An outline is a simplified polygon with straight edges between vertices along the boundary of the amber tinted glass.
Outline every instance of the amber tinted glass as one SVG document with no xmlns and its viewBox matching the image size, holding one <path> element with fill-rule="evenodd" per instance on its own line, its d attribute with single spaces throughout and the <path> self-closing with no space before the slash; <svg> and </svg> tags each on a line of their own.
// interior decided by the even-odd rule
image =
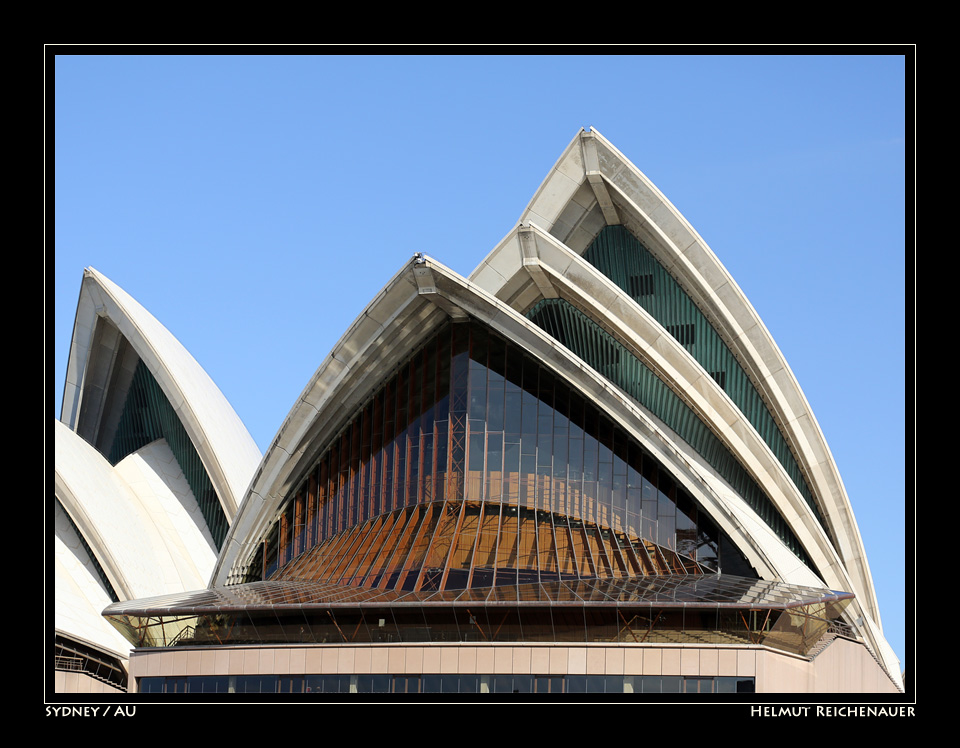
<svg viewBox="0 0 960 748">
<path fill-rule="evenodd" d="M 317 463 L 292 494 L 273 533 L 249 566 L 266 577 L 298 578 L 385 589 L 444 590 L 584 578 L 618 578 L 649 574 L 696 573 L 719 568 L 720 533 L 664 468 L 578 392 L 515 346 L 475 322 L 447 325 L 402 365 L 328 445 Z"/>
</svg>

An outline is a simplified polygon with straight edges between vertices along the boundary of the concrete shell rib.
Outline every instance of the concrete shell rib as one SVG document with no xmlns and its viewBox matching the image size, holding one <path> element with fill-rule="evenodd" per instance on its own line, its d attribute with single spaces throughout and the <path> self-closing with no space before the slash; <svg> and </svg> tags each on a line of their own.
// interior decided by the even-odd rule
<svg viewBox="0 0 960 748">
<path fill-rule="evenodd" d="M 562 298 L 588 314 L 682 397 L 684 401 L 713 430 L 767 490 L 793 529 L 801 533 L 804 545 L 818 548 L 818 567 L 828 570 L 826 583 L 833 589 L 849 589 L 853 585 L 826 534 L 806 509 L 806 505 L 780 463 L 730 399 L 696 361 L 652 316 L 605 276 L 542 229 L 522 226 L 510 233 L 487 258 L 484 288 L 521 313 L 542 298 Z M 733 537 L 742 536 L 741 548 L 752 548 L 752 563 L 761 572 L 798 584 L 821 587 L 826 582 L 817 578 L 773 534 L 737 494 L 721 488 L 722 482 L 711 468 L 665 425 L 658 422 L 660 431 L 686 455 L 686 462 L 699 465 L 699 472 L 716 496 L 726 496 L 723 508 L 714 507 L 715 520 Z M 735 515 L 739 526 L 752 528 L 748 533 L 738 533 L 725 520 L 724 515 Z"/>
<path fill-rule="evenodd" d="M 345 334 L 305 388 L 270 448 L 228 537 L 213 584 L 227 584 L 232 565 L 243 561 L 244 545 L 260 538 L 275 520 L 283 502 L 307 468 L 320 456 L 318 452 L 353 411 L 370 395 L 384 375 L 448 318 L 471 316 L 481 320 L 519 344 L 601 406 L 609 416 L 678 473 L 678 477 L 713 515 L 720 526 L 733 538 L 762 573 L 808 586 L 822 586 L 823 582 L 810 572 L 738 496 L 733 494 L 702 459 L 680 441 L 665 426 L 539 328 L 502 301 L 431 259 L 411 264 L 396 275 Z M 551 238 L 554 248 L 569 253 Z"/>
<path fill-rule="evenodd" d="M 58 503 L 55 508 L 53 524 L 55 528 L 53 563 L 56 594 L 54 614 L 55 632 L 75 640 L 86 642 L 124 658 L 131 646 L 101 615 L 101 611 L 112 602 L 99 580 L 97 573 L 72 524 Z"/>
<path fill-rule="evenodd" d="M 254 476 L 247 494 L 224 543 L 211 585 L 229 584 L 235 566 L 244 563 L 253 543 L 257 543 L 275 519 L 283 501 L 306 466 L 320 455 L 315 453 L 370 392 L 374 386 L 447 316 L 442 310 L 419 297 L 418 288 L 409 266 L 405 266 L 384 287 L 344 334 L 321 364 L 286 417 Z"/>
<path fill-rule="evenodd" d="M 351 326 L 305 388 L 267 452 L 232 528 L 211 584 L 231 584 L 256 543 L 276 519 L 283 502 L 345 420 L 370 395 L 380 378 L 446 319 L 470 316 L 481 320 L 521 346 L 597 402 L 611 418 L 661 459 L 740 547 L 762 575 L 819 587 L 815 578 L 725 482 L 663 424 L 520 314 L 539 298 L 567 295 L 668 380 L 705 419 L 767 491 L 832 587 L 855 592 L 867 619 L 864 626 L 870 644 L 895 678 L 899 664 L 880 632 L 875 594 L 853 514 L 825 440 L 796 381 L 761 320 L 710 249 L 658 190 L 598 133 L 581 131 L 558 161 L 514 229 L 467 280 L 422 255 L 398 273 Z M 578 257 L 605 224 L 624 224 L 679 280 L 736 355 L 773 411 L 800 463 L 827 523 L 829 533 L 814 520 L 794 483 L 729 398 L 702 369 L 640 306 Z"/>
<path fill-rule="evenodd" d="M 421 256 L 397 273 L 341 339 L 303 391 L 266 454 L 230 532 L 213 577 L 212 586 L 232 584 L 258 542 L 275 521 L 286 499 L 345 421 L 380 384 L 384 373 L 400 363 L 414 348 L 448 319 L 473 317 L 513 341 L 596 403 L 609 417 L 671 469 L 673 476 L 709 511 L 764 576 L 816 587 L 823 585 L 702 459 L 628 396 L 506 303 L 430 258 Z M 896 674 L 895 658 L 888 651 L 888 670 Z M 873 643 L 877 649 L 886 646 L 882 639 Z"/>
<path fill-rule="evenodd" d="M 228 521 L 232 520 L 262 455 L 243 424 L 216 385 L 176 338 L 139 304 L 112 282 L 90 267 L 84 273 L 69 359 L 61 420 L 75 430 L 83 404 L 82 395 L 98 317 L 107 317 L 119 330 L 154 375 L 185 428 L 217 493 Z"/>
<path fill-rule="evenodd" d="M 790 368 L 754 309 L 712 251 L 679 212 L 637 168 L 596 131 L 581 131 L 566 149 L 522 215 L 519 224 L 540 227 L 578 256 L 605 224 L 626 226 L 683 285 L 743 365 L 779 422 L 810 484 L 836 544 L 834 550 L 805 508 L 796 490 L 777 467 L 768 464 L 768 478 L 760 484 L 774 489 L 774 501 L 826 575 L 835 569 L 838 580 L 846 578 L 870 618 L 879 623 L 879 612 L 863 546 L 846 492 L 821 430 Z M 675 376 L 681 374 L 693 391 L 710 401 L 727 441 L 733 428 L 743 443 L 736 452 L 753 471 L 758 468 L 757 460 L 769 462 L 745 418 L 726 423 L 726 397 L 693 360 L 685 360 L 680 347 L 649 342 L 659 361 L 672 360 Z M 590 272 L 562 251 L 554 251 L 548 258 L 521 256 L 538 288 L 551 289 L 552 278 L 569 277 L 588 292 L 579 299 L 599 313 L 608 308 L 607 321 L 639 316 L 636 302 L 618 289 L 605 288 L 600 298 L 589 298 L 597 278 L 582 281 Z M 516 269 L 500 266 L 506 256 L 501 245 L 475 270 L 470 279 L 491 292 L 510 297 L 513 306 L 530 305 L 508 283 Z M 840 563 L 830 558 L 832 549 Z"/>
<path fill-rule="evenodd" d="M 499 299 L 430 258 L 420 257 L 396 274 L 336 345 L 301 394 L 268 451 L 228 536 L 213 582 L 214 586 L 233 582 L 231 575 L 274 522 L 284 502 L 308 468 L 320 457 L 320 452 L 346 420 L 369 397 L 387 373 L 448 319 L 477 318 L 520 346 L 604 409 L 607 415 L 675 471 L 688 490 L 717 512 L 719 524 L 745 548 L 756 565 L 773 576 L 787 565 L 795 582 L 818 587 L 822 585 L 749 510 L 737 517 L 736 513 L 747 506 L 719 500 L 714 491 L 731 492 L 718 481 L 701 477 L 709 469 L 696 454 L 677 447 L 678 440 L 664 437 L 664 428 L 632 400 L 534 324 Z M 768 535 L 768 542 L 756 544 L 749 537 L 755 534 Z"/>
</svg>

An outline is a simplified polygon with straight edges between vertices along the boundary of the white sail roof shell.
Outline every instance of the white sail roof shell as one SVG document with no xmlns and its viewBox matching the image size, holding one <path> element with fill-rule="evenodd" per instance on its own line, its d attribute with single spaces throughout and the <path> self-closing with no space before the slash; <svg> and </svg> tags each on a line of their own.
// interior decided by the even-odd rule
<svg viewBox="0 0 960 748">
<path fill-rule="evenodd" d="M 190 437 L 214 486 L 228 520 L 232 519 L 261 457 L 258 447 L 228 401 L 203 369 L 176 338 L 137 302 L 110 280 L 90 267 L 84 273 L 72 341 L 63 401 L 61 420 L 75 429 L 81 408 L 84 379 L 98 317 L 108 317 L 130 344 L 157 380 Z"/>
</svg>

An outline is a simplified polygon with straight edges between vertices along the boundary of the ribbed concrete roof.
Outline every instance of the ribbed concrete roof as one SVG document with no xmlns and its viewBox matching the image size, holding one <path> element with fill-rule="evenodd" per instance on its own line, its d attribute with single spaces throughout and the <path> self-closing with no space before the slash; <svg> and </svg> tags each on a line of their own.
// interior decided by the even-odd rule
<svg viewBox="0 0 960 748">
<path fill-rule="evenodd" d="M 646 176 L 597 131 L 580 131 L 553 167 L 522 214 L 518 225 L 537 225 L 577 255 L 585 249 L 603 226 L 622 224 L 641 240 L 687 291 L 743 365 L 774 414 L 804 472 L 836 543 L 836 551 L 859 599 L 868 613 L 879 623 L 879 610 L 860 534 L 844 486 L 825 439 L 800 386 L 768 330 L 722 263 L 691 225 Z M 491 292 L 501 292 L 509 273 L 496 267 L 497 248 L 471 273 L 470 280 Z M 808 523 L 802 512 L 784 512 L 795 525 Z M 553 272 L 564 274 L 570 258 L 556 264 Z M 637 306 L 627 295 L 621 294 L 616 304 Z"/>
<path fill-rule="evenodd" d="M 101 316 L 108 317 L 132 346 L 157 380 L 187 431 L 219 496 L 228 519 L 232 519 L 261 457 L 259 450 L 246 428 L 221 392 L 198 363 L 172 334 L 128 294 L 96 270 L 89 268 L 84 274 L 71 348 L 61 420 L 75 429 L 82 407 L 83 384 L 97 320 Z"/>
</svg>

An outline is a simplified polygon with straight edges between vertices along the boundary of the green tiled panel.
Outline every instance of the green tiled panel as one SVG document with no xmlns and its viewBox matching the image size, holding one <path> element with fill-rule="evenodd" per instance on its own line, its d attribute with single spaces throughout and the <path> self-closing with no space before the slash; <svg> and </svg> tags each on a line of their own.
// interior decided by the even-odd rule
<svg viewBox="0 0 960 748">
<path fill-rule="evenodd" d="M 622 226 L 606 226 L 583 254 L 583 258 L 630 295 L 665 328 L 675 336 L 701 365 L 722 387 L 760 435 L 784 468 L 822 525 L 823 521 L 810 490 L 786 441 L 760 395 L 730 350 L 683 289 L 642 244 Z"/>
<path fill-rule="evenodd" d="M 213 539 L 219 550 L 229 527 L 219 500 L 198 454 L 176 413 L 147 367 L 140 361 L 137 366 L 108 459 L 114 465 L 133 452 L 160 438 L 165 438 L 197 500 Z"/>
<path fill-rule="evenodd" d="M 663 421 L 702 456 L 751 506 L 800 559 L 809 565 L 809 561 L 802 547 L 768 497 L 717 437 L 666 384 L 616 340 L 578 309 L 561 299 L 546 299 L 535 305 L 527 314 L 529 318 L 598 372 L 622 389 Z"/>
</svg>

